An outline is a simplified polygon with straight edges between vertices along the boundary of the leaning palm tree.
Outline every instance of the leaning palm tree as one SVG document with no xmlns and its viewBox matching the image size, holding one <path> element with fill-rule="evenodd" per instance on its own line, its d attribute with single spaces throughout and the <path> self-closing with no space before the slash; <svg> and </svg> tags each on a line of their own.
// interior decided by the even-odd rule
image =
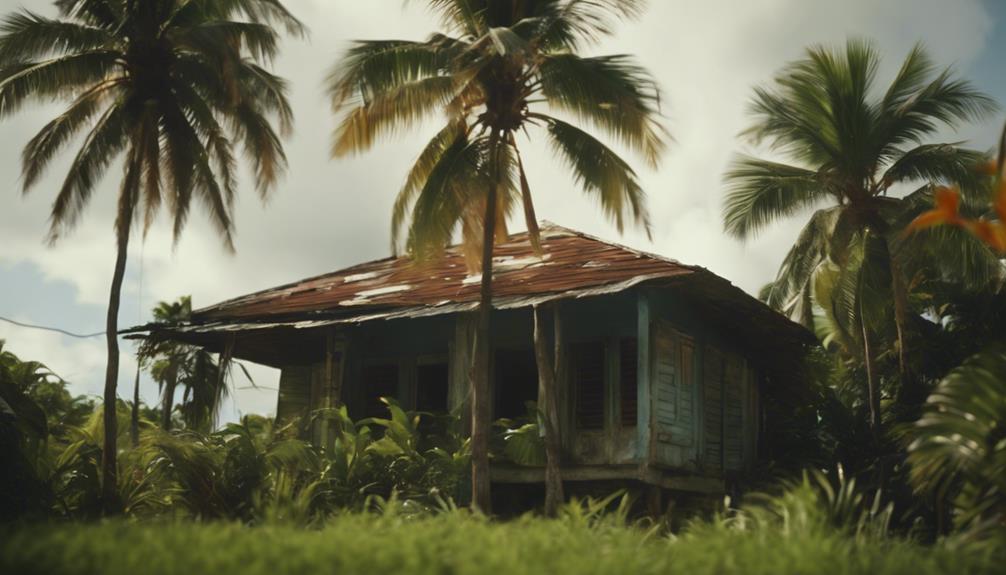
<svg viewBox="0 0 1006 575">
<path fill-rule="evenodd" d="M 732 235 L 747 240 L 774 221 L 815 209 L 766 294 L 769 304 L 812 326 L 815 290 L 833 295 L 835 300 L 815 302 L 836 317 L 851 317 L 846 334 L 862 344 L 868 378 L 872 424 L 879 421 L 879 392 L 874 378 L 872 330 L 887 306 L 875 304 L 880 297 L 894 302 L 889 324 L 894 326 L 901 377 L 907 379 L 905 332 L 908 312 L 908 266 L 926 254 L 937 256 L 925 260 L 961 264 L 969 274 L 987 277 L 1001 273 L 992 253 L 959 233 L 953 242 L 925 242 L 921 235 L 905 240 L 900 233 L 911 218 L 931 203 L 933 184 L 951 182 L 975 193 L 983 188 L 975 167 L 985 156 L 952 144 L 922 143 L 943 127 L 981 118 L 995 108 L 992 100 L 946 69 L 939 72 L 919 45 L 911 51 L 886 91 L 874 90 L 879 55 L 869 43 L 851 39 L 843 49 L 810 47 L 805 58 L 785 66 L 771 87 L 757 88 L 751 105 L 756 121 L 746 134 L 792 160 L 793 165 L 741 155 L 726 175 L 731 187 L 724 204 L 725 229 Z M 903 190 L 912 184 L 923 187 L 905 196 Z M 948 249 L 958 250 L 953 258 L 946 258 Z"/>
<path fill-rule="evenodd" d="M 597 200 L 621 231 L 627 220 L 648 227 L 644 195 L 634 171 L 619 155 L 586 131 L 554 115 L 555 110 L 609 134 L 626 147 L 641 154 L 652 167 L 664 151 L 666 137 L 658 113 L 659 91 L 652 79 L 627 55 L 583 57 L 576 52 L 611 33 L 613 20 L 638 15 L 645 3 L 640 0 L 427 0 L 428 6 L 441 17 L 447 33 L 436 33 L 425 41 L 359 41 L 338 63 L 327 86 L 335 110 L 346 113 L 334 136 L 333 154 L 337 156 L 368 150 L 378 138 L 391 136 L 398 129 L 412 128 L 428 117 L 444 118 L 444 126 L 423 149 L 397 198 L 392 219 L 392 244 L 422 258 L 440 253 L 460 228 L 471 268 L 481 268 L 480 307 L 472 373 L 472 438 L 473 504 L 484 511 L 489 511 L 488 444 L 490 409 L 488 390 L 493 249 L 495 240 L 506 237 L 506 218 L 520 202 L 533 245 L 540 250 L 538 227 L 519 145 L 533 128 L 543 128 L 556 154 L 569 166 L 577 183 Z M 557 447 L 555 432 L 545 435 Z"/>
<path fill-rule="evenodd" d="M 283 147 L 273 126 L 275 121 L 283 134 L 290 130 L 292 119 L 284 82 L 263 67 L 278 51 L 278 33 L 266 24 L 276 20 L 293 32 L 302 32 L 301 24 L 275 0 L 57 0 L 59 18 L 52 19 L 25 10 L 11 14 L 0 23 L 0 118 L 9 116 L 31 101 L 69 100 L 69 107 L 28 142 L 23 153 L 23 185 L 26 192 L 36 185 L 53 159 L 79 134 L 84 134 L 51 209 L 49 240 L 53 243 L 73 228 L 109 165 L 120 156 L 124 165 L 115 223 L 116 259 L 110 292 L 106 331 L 108 355 L 104 395 L 105 413 L 103 492 L 107 509 L 113 507 L 116 490 L 116 421 L 115 406 L 119 359 L 117 331 L 119 301 L 133 221 L 143 216 L 145 231 L 164 202 L 171 210 L 176 238 L 184 227 L 193 197 L 201 200 L 228 249 L 233 249 L 231 213 L 236 190 L 234 146 L 242 144 L 256 171 L 258 191 L 264 196 L 273 186 L 285 165 Z"/>
</svg>

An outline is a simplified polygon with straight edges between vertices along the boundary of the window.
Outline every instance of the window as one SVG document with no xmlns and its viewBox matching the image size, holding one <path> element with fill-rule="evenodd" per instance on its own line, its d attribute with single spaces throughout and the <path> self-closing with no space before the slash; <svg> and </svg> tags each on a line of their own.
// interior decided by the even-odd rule
<svg viewBox="0 0 1006 575">
<path fill-rule="evenodd" d="M 537 366 L 534 354 L 531 349 L 522 349 L 518 350 L 497 350 L 495 354 L 494 374 L 495 399 L 495 418 L 515 418 L 527 416 L 527 402 L 537 400 L 538 386 Z"/>
<path fill-rule="evenodd" d="M 446 413 L 448 409 L 448 367 L 446 363 L 418 364 L 416 375 L 416 410 L 431 413 Z"/>
<path fill-rule="evenodd" d="M 383 364 L 373 364 L 365 366 L 363 372 L 363 389 L 365 390 L 364 417 L 374 417 L 387 418 L 388 414 L 385 404 L 380 401 L 381 397 L 397 398 L 398 392 L 399 367 L 397 363 L 385 363 Z"/>
<path fill-rule="evenodd" d="M 620 419 L 622 427 L 633 427 L 637 425 L 638 403 L 638 381 L 637 376 L 638 346 L 636 338 L 626 338 L 619 341 L 619 382 L 620 404 Z"/>
<path fill-rule="evenodd" d="M 577 428 L 587 430 L 598 430 L 604 428 L 604 412 L 605 348 L 602 342 L 581 343 L 572 346 L 572 367 L 571 372 L 572 382 L 576 400 L 576 420 Z"/>
</svg>

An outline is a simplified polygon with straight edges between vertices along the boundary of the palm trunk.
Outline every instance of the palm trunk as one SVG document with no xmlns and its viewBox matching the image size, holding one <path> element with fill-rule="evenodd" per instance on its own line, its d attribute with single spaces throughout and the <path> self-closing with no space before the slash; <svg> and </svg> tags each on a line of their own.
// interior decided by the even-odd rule
<svg viewBox="0 0 1006 575">
<path fill-rule="evenodd" d="M 864 352 L 864 362 L 867 374 L 868 390 L 868 404 L 870 415 L 870 426 L 875 439 L 877 438 L 879 429 L 879 395 L 875 379 L 873 360 L 868 328 L 863 313 L 863 308 L 862 301 L 860 301 L 860 322 L 862 331 Z"/>
<path fill-rule="evenodd" d="M 130 432 L 131 440 L 133 447 L 138 446 L 139 440 L 138 417 L 139 419 L 139 393 L 140 371 L 139 361 L 138 363 L 134 382 L 133 399 L 133 403 L 131 413 Z"/>
<path fill-rule="evenodd" d="M 168 377 L 165 383 L 162 401 L 161 426 L 163 430 L 170 431 L 172 421 L 173 403 L 177 385 L 177 368 L 171 367 Z"/>
<path fill-rule="evenodd" d="M 908 293 L 899 268 L 889 244 L 887 246 L 891 279 L 891 286 L 894 306 L 896 331 L 898 344 L 899 372 L 904 384 L 908 377 L 909 368 L 906 358 L 905 326 L 907 322 Z"/>
<path fill-rule="evenodd" d="M 559 317 L 557 309 L 554 317 L 555 325 L 555 357 L 550 359 L 547 338 L 544 333 L 542 310 L 536 304 L 533 309 L 534 321 L 534 345 L 538 372 L 545 445 L 546 458 L 545 477 L 545 514 L 551 517 L 555 516 L 564 499 L 561 471 L 561 443 L 556 386 L 560 345 Z"/>
<path fill-rule="evenodd" d="M 478 323 L 472 375 L 472 430 L 471 443 L 472 465 L 472 506 L 486 514 L 491 513 L 491 500 L 488 444 L 491 422 L 491 404 L 489 394 L 489 382 L 491 363 L 492 263 L 495 234 L 498 175 L 498 132 L 494 130 L 490 138 L 490 152 L 492 159 L 492 177 L 488 192 L 483 224 L 482 271 Z"/>
<path fill-rule="evenodd" d="M 106 324 L 107 362 L 103 399 L 104 405 L 103 409 L 104 431 L 102 466 L 103 470 L 102 496 L 103 508 L 106 514 L 116 513 L 118 509 L 117 468 L 117 423 L 116 394 L 119 363 L 118 330 L 117 321 L 120 304 L 121 289 L 126 265 L 131 213 L 117 225 L 117 255 L 110 292 Z"/>
</svg>

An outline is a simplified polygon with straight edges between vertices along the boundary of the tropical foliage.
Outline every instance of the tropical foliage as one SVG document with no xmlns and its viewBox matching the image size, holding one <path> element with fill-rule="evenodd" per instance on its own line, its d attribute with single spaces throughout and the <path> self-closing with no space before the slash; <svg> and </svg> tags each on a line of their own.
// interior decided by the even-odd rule
<svg viewBox="0 0 1006 575">
<path fill-rule="evenodd" d="M 1002 427 L 1006 419 L 1006 344 L 1000 343 L 971 358 L 944 379 L 929 398 L 924 414 L 911 429 L 908 461 L 912 466 L 910 479 L 919 490 L 941 502 L 949 502 L 954 512 L 954 521 L 961 527 L 1006 526 L 1006 430 Z"/>
</svg>

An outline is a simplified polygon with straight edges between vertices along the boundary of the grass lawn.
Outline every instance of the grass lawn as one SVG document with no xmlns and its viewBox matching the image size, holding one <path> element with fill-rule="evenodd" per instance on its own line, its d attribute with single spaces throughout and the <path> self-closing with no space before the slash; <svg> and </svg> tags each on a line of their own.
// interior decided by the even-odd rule
<svg viewBox="0 0 1006 575">
<path fill-rule="evenodd" d="M 898 540 L 859 542 L 824 528 L 763 527 L 746 530 L 728 529 L 720 525 L 702 524 L 675 538 L 612 525 L 588 527 L 584 521 L 527 519 L 492 524 L 460 513 L 419 519 L 354 515 L 333 518 L 323 529 L 309 530 L 278 526 L 249 527 L 231 523 L 139 523 L 122 520 L 95 524 L 49 524 L 0 529 L 0 574 L 201 575 L 271 575 L 279 573 L 391 574 L 551 574 L 679 573 L 688 575 L 854 573 L 877 575 L 889 574 L 1002 573 L 1002 553 L 991 546 L 964 551 L 939 547 L 929 548 Z"/>
</svg>

